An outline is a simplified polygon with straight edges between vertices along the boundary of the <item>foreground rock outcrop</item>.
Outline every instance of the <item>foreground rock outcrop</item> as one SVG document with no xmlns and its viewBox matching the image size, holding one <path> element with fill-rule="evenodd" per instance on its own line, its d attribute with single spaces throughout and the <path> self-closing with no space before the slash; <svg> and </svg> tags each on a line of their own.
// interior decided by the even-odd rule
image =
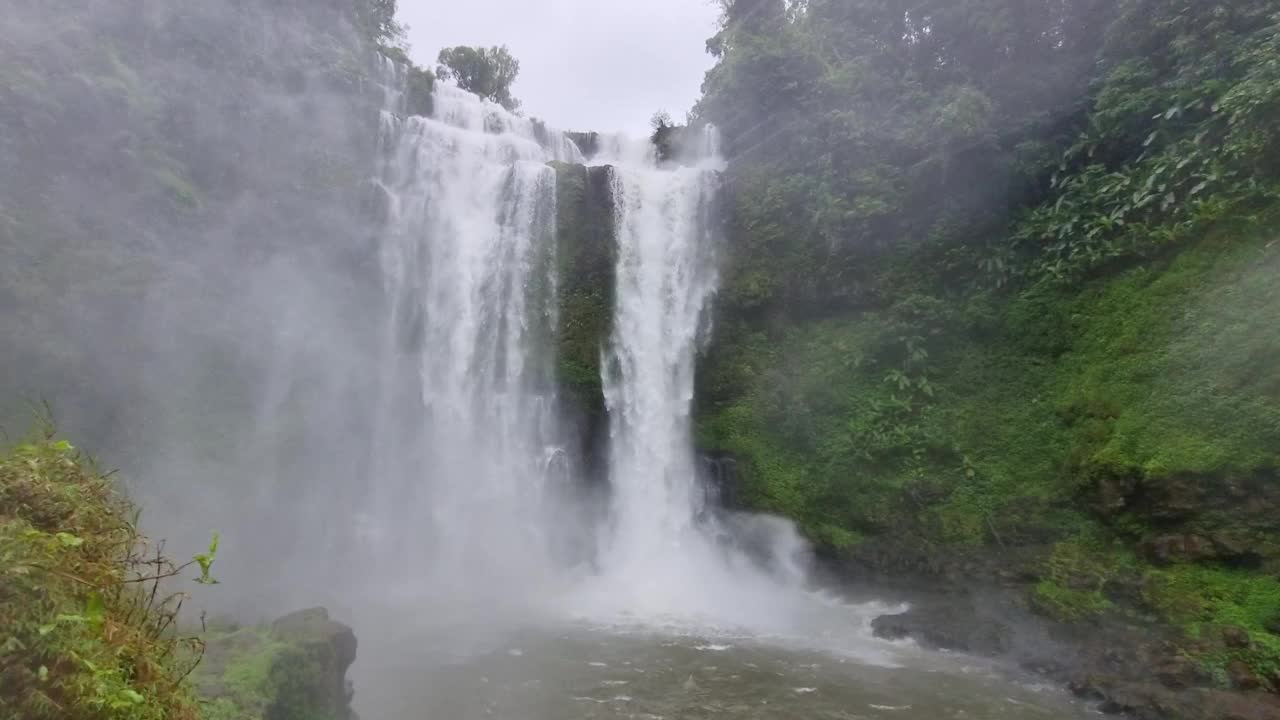
<svg viewBox="0 0 1280 720">
<path fill-rule="evenodd" d="M 246 627 L 214 633 L 208 638 L 205 656 L 194 677 L 195 688 L 206 703 L 206 716 L 215 720 L 350 720 L 356 717 L 350 707 L 353 691 L 345 673 L 356 659 L 357 641 L 352 629 L 331 619 L 324 608 L 314 608 L 285 616 L 268 625 Z"/>
</svg>

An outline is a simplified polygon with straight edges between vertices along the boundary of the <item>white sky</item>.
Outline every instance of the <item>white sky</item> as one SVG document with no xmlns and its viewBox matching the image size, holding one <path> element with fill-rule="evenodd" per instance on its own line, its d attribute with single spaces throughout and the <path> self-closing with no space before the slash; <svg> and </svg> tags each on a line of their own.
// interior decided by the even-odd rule
<svg viewBox="0 0 1280 720">
<path fill-rule="evenodd" d="M 719 10 L 714 0 L 399 0 L 400 20 L 410 26 L 411 55 L 419 64 L 433 68 L 440 48 L 457 45 L 507 45 L 522 67 L 513 91 L 525 112 L 563 130 L 626 131 L 634 134 L 647 133 L 649 120 L 655 111 L 663 108 L 679 121 L 699 96 L 702 79 L 714 60 L 705 51 L 705 41 L 715 33 Z"/>
</svg>

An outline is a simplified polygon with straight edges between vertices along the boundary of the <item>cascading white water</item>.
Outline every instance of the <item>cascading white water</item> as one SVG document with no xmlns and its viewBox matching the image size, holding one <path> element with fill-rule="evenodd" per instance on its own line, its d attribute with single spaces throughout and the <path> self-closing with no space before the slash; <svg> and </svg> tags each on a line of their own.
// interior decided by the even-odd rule
<svg viewBox="0 0 1280 720">
<path fill-rule="evenodd" d="M 697 143 L 684 142 L 682 164 L 660 162 L 652 143 L 615 137 L 602 140 L 603 153 L 592 161 L 611 166 L 617 252 L 616 285 L 613 334 L 601 360 L 610 425 L 609 471 L 612 500 L 608 521 L 601 533 L 601 572 L 576 600 L 582 616 L 615 621 L 750 628 L 771 632 L 790 632 L 803 580 L 807 546 L 789 522 L 775 518 L 728 514 L 707 506 L 706 492 L 699 480 L 691 424 L 696 354 L 710 331 L 710 305 L 717 288 L 720 220 L 716 206 L 722 166 L 715 129 L 707 126 Z"/>
<path fill-rule="evenodd" d="M 388 65 L 388 107 L 382 118 L 383 169 L 378 184 L 386 218 L 382 255 L 389 310 L 383 355 L 378 437 L 365 517 L 372 553 L 417 582 L 412 589 L 467 603 L 505 583 L 530 588 L 546 580 L 556 525 L 548 480 L 565 474 L 554 459 L 559 438 L 549 350 L 555 319 L 555 174 L 548 161 L 581 159 L 575 146 L 561 135 L 454 87 L 437 85 L 430 117 L 400 115 L 397 69 Z"/>
<path fill-rule="evenodd" d="M 719 183 L 715 156 L 700 159 L 697 165 L 659 169 L 651 146 L 645 142 L 646 153 L 622 152 L 611 172 L 617 249 L 616 302 L 613 333 L 604 361 L 606 402 L 611 420 L 610 477 L 614 493 L 607 563 L 631 568 L 664 556 L 664 549 L 676 550 L 692 534 L 700 507 L 690 426 L 696 348 L 708 327 L 707 307 L 717 285 L 714 203 Z"/>
<path fill-rule="evenodd" d="M 386 595 L 398 588 L 386 578 L 406 580 L 403 599 L 489 613 L 492 603 L 565 612 L 577 619 L 744 628 L 753 633 L 803 635 L 817 622 L 824 633 L 849 622 L 853 634 L 864 633 L 865 615 L 827 617 L 802 592 L 806 544 L 784 519 L 728 514 L 706 506 L 690 430 L 696 355 L 710 328 L 709 310 L 718 282 L 720 156 L 713 127 L 683 150 L 683 164 L 659 162 L 653 143 L 606 136 L 594 164 L 610 166 L 617 260 L 613 332 L 601 354 L 610 427 L 608 464 L 611 499 L 606 519 L 588 518 L 558 488 L 581 481 L 564 449 L 551 365 L 556 298 L 554 161 L 585 162 L 569 138 L 448 85 L 435 88 L 432 117 L 404 117 L 395 66 L 388 66 L 388 97 L 382 132 L 383 168 L 377 185 L 387 221 L 382 243 L 388 313 L 382 357 L 375 450 L 365 509 L 368 552 L 384 566 L 374 577 Z M 584 578 L 556 554 L 568 545 L 576 556 L 595 555 L 594 572 Z M 595 548 L 582 549 L 578 527 L 598 524 Z"/>
</svg>

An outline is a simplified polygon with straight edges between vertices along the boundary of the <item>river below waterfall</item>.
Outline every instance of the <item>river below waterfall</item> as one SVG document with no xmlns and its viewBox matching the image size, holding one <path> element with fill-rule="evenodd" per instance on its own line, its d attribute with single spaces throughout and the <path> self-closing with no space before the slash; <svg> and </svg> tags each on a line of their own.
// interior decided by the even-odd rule
<svg viewBox="0 0 1280 720">
<path fill-rule="evenodd" d="M 1088 710 L 1056 688 L 1016 682 L 981 660 L 920 650 L 907 645 L 875 642 L 876 662 L 865 657 L 872 647 L 855 654 L 809 649 L 797 644 L 717 633 L 667 632 L 629 627 L 574 624 L 498 631 L 462 626 L 437 631 L 401 626 L 368 636 L 371 647 L 356 665 L 356 709 L 362 720 L 536 720 L 611 719 L 800 718 L 845 720 L 1064 720 L 1086 717 Z"/>
</svg>

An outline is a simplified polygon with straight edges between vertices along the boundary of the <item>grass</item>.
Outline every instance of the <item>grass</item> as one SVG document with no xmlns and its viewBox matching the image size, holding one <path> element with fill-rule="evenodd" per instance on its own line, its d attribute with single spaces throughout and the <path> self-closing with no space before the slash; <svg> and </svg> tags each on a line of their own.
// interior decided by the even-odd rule
<svg viewBox="0 0 1280 720">
<path fill-rule="evenodd" d="M 180 637 L 173 628 L 181 597 L 166 597 L 155 585 L 139 579 L 169 573 L 174 567 L 136 531 L 134 508 L 115 490 L 113 483 L 67 443 L 46 432 L 33 441 L 21 444 L 0 460 L 0 624 L 6 636 L 0 644 L 0 694 L 6 701 L 0 711 L 3 720 L 195 720 L 197 705 L 183 680 L 199 658 L 200 641 Z"/>
</svg>

